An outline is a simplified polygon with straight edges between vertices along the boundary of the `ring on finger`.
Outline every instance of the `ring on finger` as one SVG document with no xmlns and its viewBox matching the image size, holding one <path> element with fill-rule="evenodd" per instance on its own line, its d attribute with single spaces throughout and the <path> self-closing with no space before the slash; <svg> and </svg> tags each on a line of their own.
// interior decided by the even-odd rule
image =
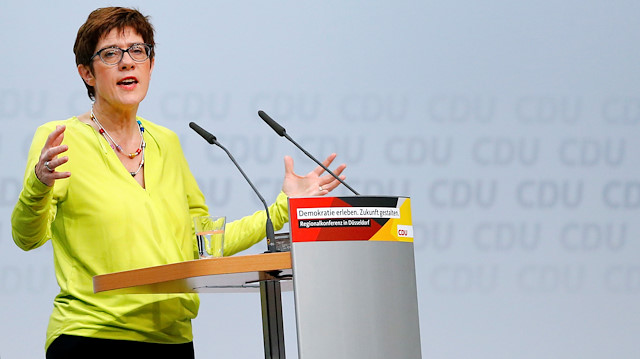
<svg viewBox="0 0 640 359">
<path fill-rule="evenodd" d="M 319 186 L 319 191 L 322 192 L 324 190 L 322 186 Z"/>
<path fill-rule="evenodd" d="M 50 172 L 54 172 L 54 169 L 50 168 L 49 165 L 50 161 L 45 161 L 44 163 L 44 167 Z"/>
</svg>

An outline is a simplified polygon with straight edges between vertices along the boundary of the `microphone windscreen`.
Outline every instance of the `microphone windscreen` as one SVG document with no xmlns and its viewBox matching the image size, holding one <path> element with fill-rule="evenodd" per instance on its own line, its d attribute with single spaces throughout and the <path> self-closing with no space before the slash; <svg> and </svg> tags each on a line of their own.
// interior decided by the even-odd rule
<svg viewBox="0 0 640 359">
<path fill-rule="evenodd" d="M 189 126 L 191 128 L 205 139 L 208 143 L 213 144 L 216 142 L 216 137 L 195 123 L 190 121 Z"/>
<path fill-rule="evenodd" d="M 259 110 L 258 113 L 259 117 L 263 119 L 279 136 L 284 136 L 286 132 L 287 131 L 262 110 Z"/>
</svg>

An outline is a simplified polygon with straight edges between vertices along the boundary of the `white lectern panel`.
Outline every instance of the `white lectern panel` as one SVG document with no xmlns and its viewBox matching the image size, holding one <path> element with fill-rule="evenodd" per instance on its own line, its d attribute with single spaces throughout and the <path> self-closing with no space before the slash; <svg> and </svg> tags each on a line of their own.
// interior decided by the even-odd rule
<svg viewBox="0 0 640 359">
<path fill-rule="evenodd" d="M 413 242 L 379 241 L 319 241 L 315 242 L 293 242 L 292 247 L 292 263 L 294 274 L 294 286 L 299 355 L 300 359 L 382 359 L 397 358 L 408 359 L 421 358 L 421 353 Z"/>
</svg>

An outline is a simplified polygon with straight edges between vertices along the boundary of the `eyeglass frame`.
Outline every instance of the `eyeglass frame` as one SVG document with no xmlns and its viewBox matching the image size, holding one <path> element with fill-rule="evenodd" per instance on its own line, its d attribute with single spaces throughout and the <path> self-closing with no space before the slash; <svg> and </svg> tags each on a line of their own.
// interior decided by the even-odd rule
<svg viewBox="0 0 640 359">
<path fill-rule="evenodd" d="M 132 60 L 137 63 L 142 63 L 149 59 L 153 51 L 153 45 L 145 43 L 135 43 L 126 49 L 123 49 L 117 46 L 109 46 L 101 49 L 96 52 L 89 60 L 91 63 L 96 56 L 100 58 L 100 59 L 105 65 L 112 66 L 118 65 L 123 59 L 125 53 L 128 53 Z M 108 63 L 102 58 L 101 53 L 109 49 L 117 49 L 121 51 L 121 58 L 116 62 L 112 64 Z M 137 60 L 133 58 L 129 52 L 134 46 L 140 46 L 141 44 L 149 49 L 147 56 L 144 60 Z"/>
</svg>

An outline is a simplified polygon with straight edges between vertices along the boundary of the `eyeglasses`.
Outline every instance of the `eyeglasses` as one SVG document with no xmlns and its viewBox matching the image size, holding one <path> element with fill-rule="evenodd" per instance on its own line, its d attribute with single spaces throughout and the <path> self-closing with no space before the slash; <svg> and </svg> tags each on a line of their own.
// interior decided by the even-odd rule
<svg viewBox="0 0 640 359">
<path fill-rule="evenodd" d="M 122 60 L 125 52 L 129 54 L 133 61 L 141 63 L 148 59 L 152 51 L 152 45 L 141 43 L 135 43 L 125 50 L 115 46 L 103 48 L 95 53 L 90 59 L 91 62 L 97 56 L 99 56 L 102 62 L 108 65 L 116 65 Z"/>
</svg>

